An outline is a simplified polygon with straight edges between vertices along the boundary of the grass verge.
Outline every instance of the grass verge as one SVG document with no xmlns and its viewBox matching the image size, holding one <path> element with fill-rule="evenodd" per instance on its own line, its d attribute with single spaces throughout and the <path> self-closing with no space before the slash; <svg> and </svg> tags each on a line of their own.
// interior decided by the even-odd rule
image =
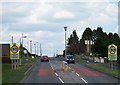
<svg viewBox="0 0 120 85">
<path fill-rule="evenodd" d="M 120 78 L 120 70 L 113 70 L 109 68 L 107 68 L 103 66 L 95 64 L 85 64 L 89 67 L 100 71 L 111 75 L 116 77 Z"/>
<path fill-rule="evenodd" d="M 31 67 L 34 62 L 36 62 L 37 58 L 33 59 L 29 58 L 23 58 L 23 65 L 22 66 L 18 66 L 16 70 L 12 70 L 11 68 L 11 64 L 2 64 L 2 83 L 19 83 L 21 80 L 25 75 L 24 73 Z"/>
<path fill-rule="evenodd" d="M 79 58 L 76 58 L 76 62 L 80 63 L 86 66 L 94 69 L 105 73 L 108 74 L 109 74 L 118 78 L 120 78 L 120 70 L 113 70 L 109 68 L 107 68 L 104 66 L 100 65 L 96 63 L 88 63 L 90 64 L 87 63 L 83 60 Z"/>
</svg>

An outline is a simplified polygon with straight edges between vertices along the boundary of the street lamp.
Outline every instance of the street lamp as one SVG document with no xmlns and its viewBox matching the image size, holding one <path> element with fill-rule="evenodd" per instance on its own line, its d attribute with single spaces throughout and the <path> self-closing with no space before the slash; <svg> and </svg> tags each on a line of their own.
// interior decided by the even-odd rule
<svg viewBox="0 0 120 85">
<path fill-rule="evenodd" d="M 32 55 L 32 40 L 30 40 L 30 51 Z"/>
<path fill-rule="evenodd" d="M 35 48 L 35 58 L 36 56 L 36 43 L 34 44 Z"/>
<path fill-rule="evenodd" d="M 38 42 L 36 42 L 36 53 L 38 57 Z"/>
<path fill-rule="evenodd" d="M 12 45 L 14 42 L 14 35 L 12 34 L 10 34 L 11 40 Z"/>
<path fill-rule="evenodd" d="M 23 38 L 27 38 L 27 36 L 24 36 L 22 32 L 22 37 L 20 38 L 21 50 L 21 54 L 20 61 L 20 65 L 21 65 L 23 53 Z M 21 41 L 22 39 L 22 43 Z"/>
<path fill-rule="evenodd" d="M 14 63 L 12 59 L 11 61 L 11 66 L 13 70 L 14 68 Z M 10 35 L 12 39 L 12 45 L 14 41 L 13 40 L 13 35 Z"/>
<path fill-rule="evenodd" d="M 42 55 L 41 43 L 40 44 L 40 58 Z"/>
<path fill-rule="evenodd" d="M 22 32 L 22 48 L 23 46 L 23 39 L 28 37 L 24 35 L 23 34 Z"/>
<path fill-rule="evenodd" d="M 66 55 L 66 35 L 67 27 L 64 27 L 65 33 L 65 57 Z"/>
</svg>

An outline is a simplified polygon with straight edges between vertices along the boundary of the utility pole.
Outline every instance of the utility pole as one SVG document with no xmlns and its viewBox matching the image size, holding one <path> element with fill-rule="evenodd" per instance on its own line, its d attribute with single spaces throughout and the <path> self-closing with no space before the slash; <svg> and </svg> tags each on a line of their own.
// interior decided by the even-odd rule
<svg viewBox="0 0 120 85">
<path fill-rule="evenodd" d="M 42 56 L 42 52 L 41 45 L 40 43 L 40 56 Z"/>
<path fill-rule="evenodd" d="M 12 59 L 11 62 L 12 69 L 14 69 L 14 61 Z M 12 45 L 13 43 L 13 34 L 12 36 Z"/>
<path fill-rule="evenodd" d="M 64 27 L 65 33 L 65 57 L 66 55 L 66 35 L 67 27 Z"/>
<path fill-rule="evenodd" d="M 30 40 L 30 51 L 32 55 L 32 40 Z"/>
<path fill-rule="evenodd" d="M 35 58 L 36 56 L 36 43 L 34 44 L 35 48 Z"/>
</svg>

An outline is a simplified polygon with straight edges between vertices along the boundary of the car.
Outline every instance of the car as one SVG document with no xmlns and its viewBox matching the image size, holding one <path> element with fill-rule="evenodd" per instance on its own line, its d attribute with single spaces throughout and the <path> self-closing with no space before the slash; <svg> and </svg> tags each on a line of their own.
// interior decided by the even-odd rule
<svg viewBox="0 0 120 85">
<path fill-rule="evenodd" d="M 42 56 L 41 58 L 41 62 L 45 61 L 49 62 L 49 60 L 48 56 Z"/>
<path fill-rule="evenodd" d="M 66 55 L 65 60 L 67 63 L 71 63 L 75 64 L 75 60 L 74 55 Z"/>
</svg>

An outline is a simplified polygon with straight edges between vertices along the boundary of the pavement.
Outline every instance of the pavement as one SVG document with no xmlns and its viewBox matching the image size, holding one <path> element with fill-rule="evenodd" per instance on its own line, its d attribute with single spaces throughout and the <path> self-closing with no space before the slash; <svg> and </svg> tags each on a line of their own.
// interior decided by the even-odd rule
<svg viewBox="0 0 120 85">
<path fill-rule="evenodd" d="M 65 59 L 63 58 L 50 58 L 50 62 L 43 62 L 37 61 L 30 69 L 26 74 L 26 75 L 21 82 L 22 83 L 68 83 L 73 84 L 71 83 L 75 84 L 73 83 L 82 84 L 89 84 L 96 85 L 98 83 L 103 84 L 101 85 L 106 84 L 110 83 L 108 84 L 118 85 L 119 82 L 118 79 L 108 75 L 95 70 L 89 68 L 84 66 L 84 65 L 76 63 L 74 64 L 68 64 L 69 68 L 69 70 L 68 71 L 64 71 L 62 65 L 62 61 Z"/>
</svg>

